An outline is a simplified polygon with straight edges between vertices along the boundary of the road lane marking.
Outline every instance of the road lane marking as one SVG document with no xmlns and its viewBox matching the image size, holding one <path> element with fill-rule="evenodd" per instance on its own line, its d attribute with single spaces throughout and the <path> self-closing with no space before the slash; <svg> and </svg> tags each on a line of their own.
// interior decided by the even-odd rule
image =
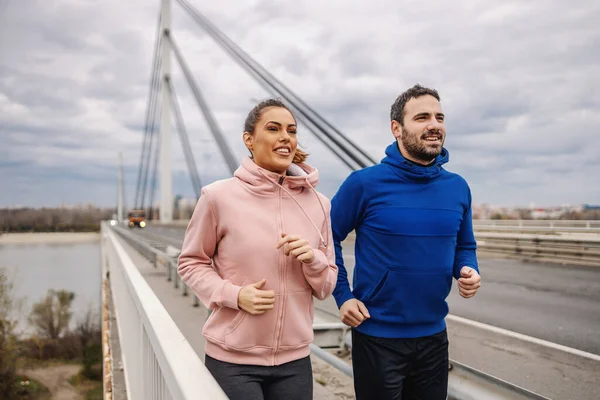
<svg viewBox="0 0 600 400">
<path fill-rule="evenodd" d="M 548 341 L 508 330 L 461 317 L 449 314 L 446 319 L 474 327 L 514 338 L 520 340 L 568 353 L 600 362 L 600 355 L 587 352 Z"/>
</svg>

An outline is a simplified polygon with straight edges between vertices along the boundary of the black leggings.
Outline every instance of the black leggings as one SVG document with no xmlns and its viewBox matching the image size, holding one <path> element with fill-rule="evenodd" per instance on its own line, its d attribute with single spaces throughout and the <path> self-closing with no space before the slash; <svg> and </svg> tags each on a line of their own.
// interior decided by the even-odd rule
<svg viewBox="0 0 600 400">
<path fill-rule="evenodd" d="M 313 380 L 310 356 L 277 366 L 265 366 L 236 364 L 220 361 L 206 355 L 205 360 L 206 366 L 230 400 L 313 400 Z"/>
</svg>

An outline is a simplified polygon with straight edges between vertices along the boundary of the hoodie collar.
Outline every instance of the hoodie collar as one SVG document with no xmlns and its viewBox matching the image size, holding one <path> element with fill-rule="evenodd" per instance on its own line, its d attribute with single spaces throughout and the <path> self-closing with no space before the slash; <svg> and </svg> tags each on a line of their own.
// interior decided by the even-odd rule
<svg viewBox="0 0 600 400">
<path fill-rule="evenodd" d="M 234 176 L 240 180 L 252 190 L 262 194 L 267 194 L 274 193 L 278 188 L 278 184 L 287 189 L 292 193 L 297 193 L 305 189 L 311 189 L 318 185 L 319 181 L 319 174 L 317 169 L 307 164 L 293 164 L 289 167 L 285 176 L 279 174 L 260 167 L 248 156 L 245 156 L 239 168 L 234 172 Z"/>
<path fill-rule="evenodd" d="M 447 149 L 443 148 L 441 154 L 435 158 L 433 165 L 424 166 L 413 162 L 403 157 L 399 149 L 398 143 L 395 141 L 386 148 L 386 157 L 382 159 L 382 163 L 387 164 L 394 167 L 394 171 L 402 177 L 409 180 L 423 182 L 433 180 L 439 177 L 443 170 L 442 165 L 448 162 L 449 158 L 449 153 Z"/>
<path fill-rule="evenodd" d="M 266 195 L 273 194 L 280 188 L 287 193 L 311 224 L 321 239 L 321 244 L 325 249 L 328 245 L 319 228 L 299 202 L 294 198 L 293 194 L 299 193 L 306 189 L 311 190 L 314 194 L 324 216 L 325 221 L 329 225 L 329 216 L 319 196 L 314 187 L 318 185 L 318 170 L 306 164 L 291 164 L 287 171 L 285 176 L 269 171 L 257 165 L 250 157 L 246 156 L 243 160 L 241 166 L 234 172 L 234 176 L 237 178 L 251 190 L 257 193 Z"/>
</svg>

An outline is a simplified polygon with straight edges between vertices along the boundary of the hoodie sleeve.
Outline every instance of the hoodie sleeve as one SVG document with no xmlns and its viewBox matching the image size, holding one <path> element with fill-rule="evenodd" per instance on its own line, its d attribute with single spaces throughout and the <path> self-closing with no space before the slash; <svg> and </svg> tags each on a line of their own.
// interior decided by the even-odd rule
<svg viewBox="0 0 600 400">
<path fill-rule="evenodd" d="M 329 219 L 330 207 L 329 201 L 327 201 L 328 207 L 321 233 L 326 239 L 327 249 L 322 246 L 314 250 L 315 258 L 313 262 L 309 264 L 303 264 L 303 273 L 305 277 L 312 289 L 314 296 L 320 300 L 324 300 L 331 295 L 335 287 L 338 273 L 338 268 L 335 262 L 335 255 L 333 245 L 331 226 Z"/>
<path fill-rule="evenodd" d="M 354 298 L 350 288 L 347 272 L 344 262 L 341 242 L 345 240 L 349 233 L 356 229 L 360 222 L 364 211 L 363 188 L 362 182 L 359 175 L 359 171 L 355 171 L 343 182 L 331 203 L 331 210 L 332 231 L 335 248 L 335 259 L 339 270 L 337 279 L 337 283 L 333 295 L 339 308 L 348 300 Z"/>
<path fill-rule="evenodd" d="M 178 273 L 182 279 L 206 307 L 213 309 L 220 307 L 226 307 L 238 309 L 238 297 L 241 287 L 233 284 L 227 280 L 222 279 L 213 267 L 212 260 L 219 240 L 218 231 L 218 220 L 214 211 L 209 194 L 206 189 L 202 189 L 201 196 L 196 206 L 186 231 L 181 253 L 178 260 Z"/>
<path fill-rule="evenodd" d="M 461 278 L 460 271 L 463 266 L 467 266 L 473 268 L 479 273 L 478 264 L 476 254 L 476 241 L 474 235 L 472 223 L 472 217 L 471 194 L 470 190 L 467 186 L 468 194 L 468 200 L 467 209 L 463 212 L 463 217 L 457 237 L 457 244 L 454 261 L 453 274 L 456 279 Z"/>
</svg>

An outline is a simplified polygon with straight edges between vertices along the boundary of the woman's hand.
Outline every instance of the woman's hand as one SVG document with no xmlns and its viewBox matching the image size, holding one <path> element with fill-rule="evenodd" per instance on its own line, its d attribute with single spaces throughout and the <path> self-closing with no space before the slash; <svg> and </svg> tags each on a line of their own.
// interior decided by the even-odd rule
<svg viewBox="0 0 600 400">
<path fill-rule="evenodd" d="M 296 258 L 303 263 L 309 264 L 315 261 L 315 257 L 314 252 L 308 241 L 297 235 L 289 235 L 282 233 L 282 239 L 278 242 L 277 247 L 279 250 L 283 245 L 285 255 L 287 256 L 291 255 Z"/>
<path fill-rule="evenodd" d="M 267 280 L 263 279 L 256 283 L 242 287 L 238 295 L 238 307 L 251 314 L 256 315 L 262 314 L 269 310 L 274 308 L 275 296 L 275 292 L 272 290 L 261 290 L 264 286 Z"/>
</svg>

